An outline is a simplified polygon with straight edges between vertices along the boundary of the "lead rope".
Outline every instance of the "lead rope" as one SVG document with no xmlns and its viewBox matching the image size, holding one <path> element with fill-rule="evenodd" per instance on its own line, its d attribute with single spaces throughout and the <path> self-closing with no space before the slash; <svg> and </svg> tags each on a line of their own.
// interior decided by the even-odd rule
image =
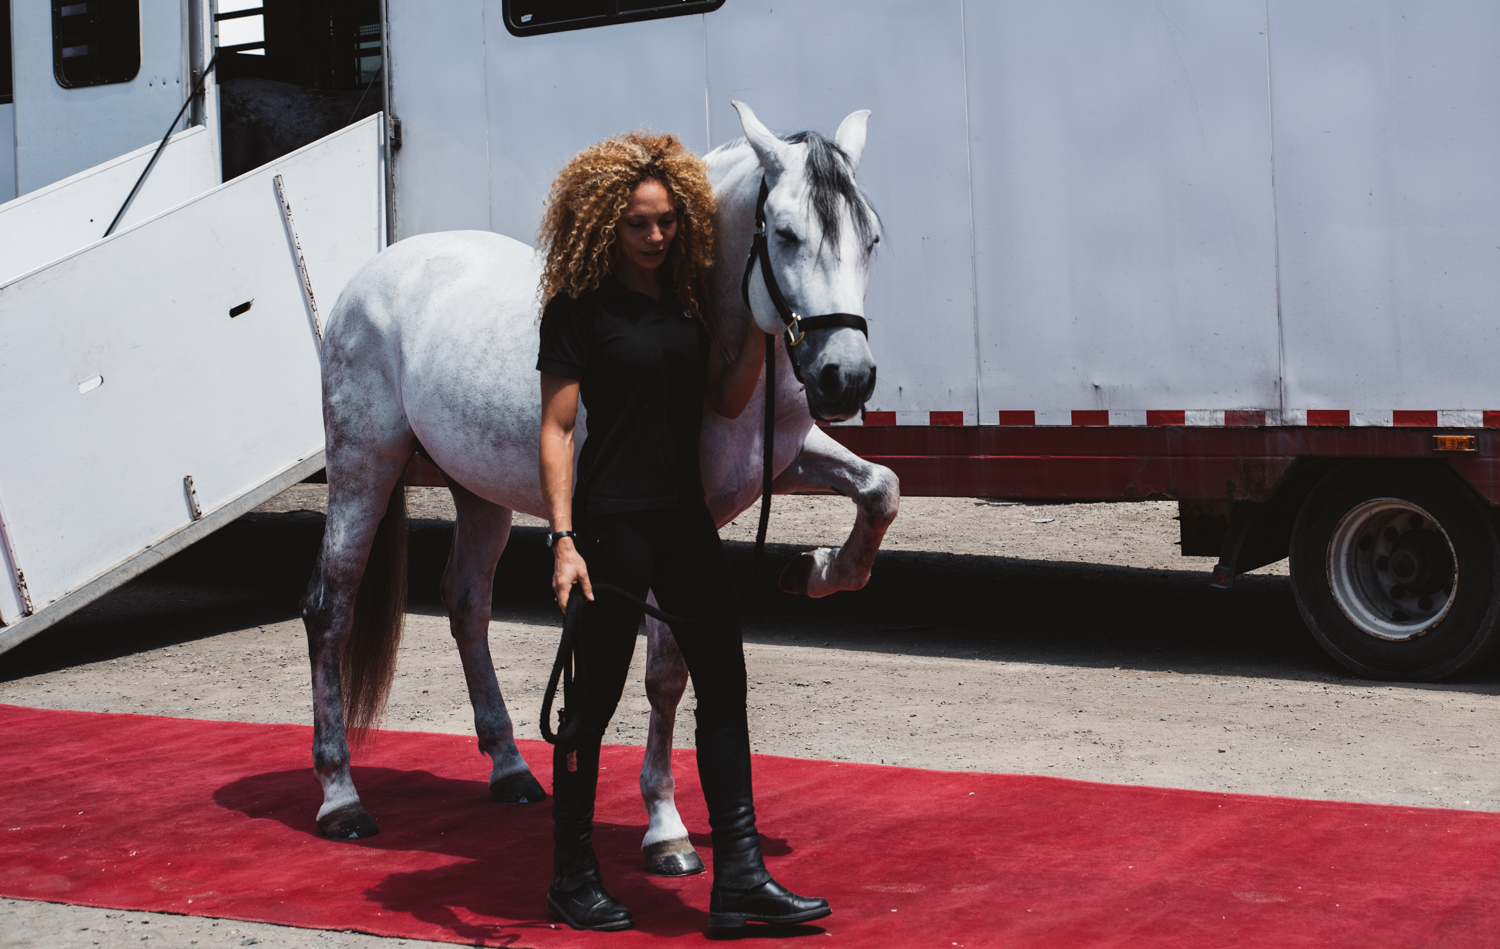
<svg viewBox="0 0 1500 949">
<path fill-rule="evenodd" d="M 766 335 L 765 406 L 763 440 L 763 484 L 760 513 L 753 559 L 749 574 L 738 601 L 726 611 L 708 617 L 686 618 L 667 613 L 626 591 L 611 584 L 594 584 L 593 589 L 600 593 L 607 593 L 662 622 L 676 626 L 703 625 L 721 621 L 736 613 L 749 598 L 763 557 L 768 527 L 772 492 L 775 422 L 775 336 Z M 569 694 L 572 690 L 574 642 L 586 599 L 576 584 L 571 592 L 556 656 L 544 695 L 540 720 L 540 730 L 547 743 L 569 745 L 579 728 L 579 719 L 568 714 Z M 548 723 L 560 679 L 563 687 L 564 706 L 558 710 L 559 727 L 555 734 Z"/>
</svg>

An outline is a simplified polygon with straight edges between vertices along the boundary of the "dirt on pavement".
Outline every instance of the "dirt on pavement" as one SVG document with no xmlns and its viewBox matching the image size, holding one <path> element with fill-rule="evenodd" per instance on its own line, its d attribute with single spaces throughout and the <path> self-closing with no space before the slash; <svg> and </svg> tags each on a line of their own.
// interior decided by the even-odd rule
<svg viewBox="0 0 1500 949">
<path fill-rule="evenodd" d="M 1032 504 L 970 499 L 905 498 L 866 590 L 815 600 L 784 595 L 773 587 L 776 569 L 804 548 L 841 542 L 854 515 L 848 501 L 827 497 L 778 497 L 773 505 L 768 562 L 744 615 L 754 748 L 763 753 L 946 769 L 1038 774 L 1097 781 L 1424 806 L 1500 810 L 1491 732 L 1500 711 L 1500 671 L 1491 663 L 1455 681 L 1431 685 L 1376 683 L 1349 677 L 1319 649 L 1299 619 L 1283 563 L 1254 572 L 1225 593 L 1207 586 L 1212 559 L 1179 557 L 1174 504 Z M 306 643 L 297 609 L 322 534 L 324 486 L 300 485 L 0 659 L 0 702 L 29 706 L 247 721 L 310 723 Z M 473 733 L 462 673 L 436 592 L 451 535 L 452 504 L 443 489 L 411 489 L 411 612 L 385 728 Z M 0 946 L 354 946 L 417 943 L 245 923 L 0 900 Z M 491 636 L 500 681 L 521 738 L 537 738 L 537 712 L 559 631 L 541 522 L 520 516 L 498 573 Z M 609 741 L 643 745 L 646 733 L 643 641 Z M 755 508 L 723 531 L 738 570 L 749 567 Z M 485 780 L 486 762 L 475 758 L 474 780 Z M 676 743 L 691 745 L 691 728 L 681 728 Z"/>
</svg>

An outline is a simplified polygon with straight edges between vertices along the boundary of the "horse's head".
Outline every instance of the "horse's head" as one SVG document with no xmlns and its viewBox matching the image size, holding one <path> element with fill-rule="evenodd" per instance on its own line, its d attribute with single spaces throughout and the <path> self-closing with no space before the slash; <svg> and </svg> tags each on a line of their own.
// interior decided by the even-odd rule
<svg viewBox="0 0 1500 949">
<path fill-rule="evenodd" d="M 790 310 L 801 317 L 854 317 L 821 321 L 834 324 L 811 329 L 790 349 L 814 417 L 835 422 L 853 417 L 872 394 L 876 379 L 876 364 L 864 333 L 854 325 L 863 315 L 870 259 L 879 237 L 879 219 L 853 179 L 865 144 L 868 110 L 855 111 L 842 122 L 832 142 L 813 131 L 780 138 L 759 121 L 748 106 L 735 102 L 748 142 L 758 156 L 768 190 L 764 206 L 765 237 L 773 278 Z M 783 333 L 786 329 L 765 280 L 753 274 L 749 282 L 749 299 L 756 324 L 766 333 Z"/>
</svg>

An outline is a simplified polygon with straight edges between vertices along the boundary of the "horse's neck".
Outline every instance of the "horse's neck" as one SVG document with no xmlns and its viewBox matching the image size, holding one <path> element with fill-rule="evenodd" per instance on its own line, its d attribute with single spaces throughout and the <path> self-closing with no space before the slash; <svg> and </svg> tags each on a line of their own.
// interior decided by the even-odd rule
<svg viewBox="0 0 1500 949">
<path fill-rule="evenodd" d="M 717 208 L 715 218 L 715 265 L 710 275 L 708 288 L 713 334 L 731 355 L 736 352 L 745 337 L 750 317 L 741 297 L 741 282 L 754 231 L 754 211 L 761 179 L 761 168 L 749 146 L 743 143 L 714 150 L 706 157 Z"/>
</svg>

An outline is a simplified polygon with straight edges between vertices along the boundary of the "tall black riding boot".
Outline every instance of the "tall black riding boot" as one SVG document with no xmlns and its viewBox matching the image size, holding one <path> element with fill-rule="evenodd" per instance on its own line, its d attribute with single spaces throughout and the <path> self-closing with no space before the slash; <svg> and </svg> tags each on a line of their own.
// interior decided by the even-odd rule
<svg viewBox="0 0 1500 949">
<path fill-rule="evenodd" d="M 584 738 L 571 756 L 562 750 L 554 747 L 553 835 L 555 844 L 553 873 L 547 899 L 548 910 L 575 930 L 614 931 L 632 928 L 631 912 L 605 889 L 592 842 L 592 822 L 598 775 L 600 740 Z"/>
<path fill-rule="evenodd" d="M 709 915 L 709 928 L 736 928 L 751 922 L 786 925 L 812 921 L 829 915 L 831 910 L 826 900 L 799 896 L 785 889 L 773 879 L 764 866 L 755 817 L 752 788 L 750 747 L 744 714 L 726 719 L 699 717 L 696 733 L 698 771 L 708 808 L 712 832 L 714 876 Z"/>
</svg>

